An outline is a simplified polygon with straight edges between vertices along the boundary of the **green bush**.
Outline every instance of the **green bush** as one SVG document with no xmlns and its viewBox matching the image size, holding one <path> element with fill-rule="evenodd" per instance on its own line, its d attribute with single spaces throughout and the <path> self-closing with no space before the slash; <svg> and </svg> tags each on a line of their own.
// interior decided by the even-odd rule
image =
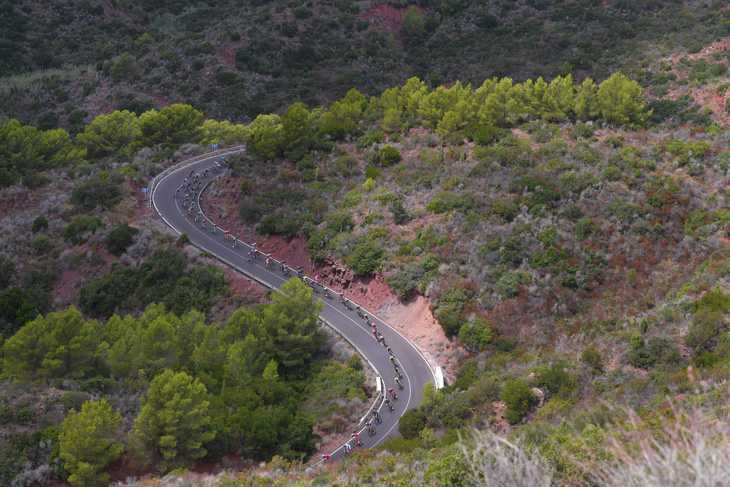
<svg viewBox="0 0 730 487">
<path fill-rule="evenodd" d="M 0 411 L 0 425 L 4 425 L 8 423 L 12 420 L 13 415 L 13 411 L 9 408 L 7 407 L 3 407 Z"/>
<path fill-rule="evenodd" d="M 379 159 L 381 164 L 385 167 L 393 165 L 401 161 L 401 155 L 398 150 L 388 144 L 380 150 L 379 155 Z"/>
<path fill-rule="evenodd" d="M 517 379 L 507 381 L 504 385 L 500 398 L 506 404 L 507 408 L 504 414 L 505 419 L 511 424 L 515 424 L 536 404 L 538 399 L 527 384 L 524 381 Z"/>
<path fill-rule="evenodd" d="M 421 412 L 416 409 L 410 409 L 403 414 L 398 422 L 398 429 L 402 436 L 407 440 L 409 440 L 417 437 L 426 424 L 427 417 L 425 413 Z"/>
<path fill-rule="evenodd" d="M 476 318 L 472 323 L 466 323 L 462 325 L 459 331 L 459 340 L 465 347 L 471 351 L 476 352 L 483 350 L 489 345 L 493 337 L 494 333 L 491 327 L 491 323 L 480 318 Z"/>
<path fill-rule="evenodd" d="M 138 283 L 138 278 L 134 270 L 114 262 L 109 266 L 109 272 L 100 278 L 82 287 L 79 292 L 78 304 L 81 309 L 85 313 L 93 317 L 109 317 L 126 301 L 135 293 Z"/>
<path fill-rule="evenodd" d="M 79 217 L 65 227 L 63 236 L 64 240 L 73 244 L 74 245 L 80 245 L 88 240 L 88 234 L 93 233 L 102 226 L 102 221 L 96 217 L 87 217 Z"/>
<path fill-rule="evenodd" d="M 588 346 L 583 352 L 581 356 L 581 361 L 590 366 L 593 373 L 599 373 L 603 372 L 602 358 L 599 352 L 592 346 Z"/>
<path fill-rule="evenodd" d="M 52 248 L 52 242 L 51 238 L 44 234 L 40 234 L 35 237 L 30 243 L 31 248 L 41 253 L 45 253 Z"/>
<path fill-rule="evenodd" d="M 116 178 L 106 178 L 96 177 L 88 182 L 78 186 L 73 190 L 71 200 L 72 203 L 81 205 L 84 210 L 88 212 L 99 206 L 105 209 L 110 209 L 122 200 L 122 192 L 120 188 L 120 184 L 121 180 Z"/>
<path fill-rule="evenodd" d="M 439 260 L 435 255 L 430 253 L 422 257 L 420 261 L 415 261 L 408 264 L 396 274 L 386 278 L 386 282 L 390 289 L 402 300 L 406 298 L 421 285 L 425 285 L 435 273 L 439 265 Z"/>
<path fill-rule="evenodd" d="M 393 215 L 393 220 L 396 225 L 401 225 L 408 222 L 410 220 L 410 216 L 407 212 L 400 200 L 396 200 L 390 205 L 390 210 Z"/>
<path fill-rule="evenodd" d="M 71 411 L 69 410 L 74 409 L 80 413 L 82 405 L 86 402 L 91 399 L 91 395 L 85 392 L 77 391 L 68 391 L 63 393 L 60 400 L 66 411 Z"/>
<path fill-rule="evenodd" d="M 48 228 L 49 224 L 48 220 L 43 216 L 38 216 L 33 222 L 31 228 L 32 233 L 36 233 L 41 230 L 44 230 Z"/>
<path fill-rule="evenodd" d="M 133 242 L 133 237 L 139 233 L 138 228 L 131 227 L 125 223 L 110 232 L 106 242 L 106 246 L 110 253 L 119 256 L 126 251 L 126 250 Z"/>
<path fill-rule="evenodd" d="M 580 240 L 584 240 L 588 238 L 596 235 L 598 227 L 591 218 L 584 218 L 579 221 L 574 225 L 573 230 L 573 234 Z"/>
<path fill-rule="evenodd" d="M 17 415 L 17 423 L 21 425 L 25 425 L 33 421 L 34 415 L 33 411 L 28 407 L 27 407 L 20 410 Z"/>
<path fill-rule="evenodd" d="M 361 243 L 356 246 L 352 255 L 352 268 L 355 274 L 361 276 L 371 275 L 380 265 L 385 254 L 385 251 L 375 242 L 371 240 Z"/>
</svg>

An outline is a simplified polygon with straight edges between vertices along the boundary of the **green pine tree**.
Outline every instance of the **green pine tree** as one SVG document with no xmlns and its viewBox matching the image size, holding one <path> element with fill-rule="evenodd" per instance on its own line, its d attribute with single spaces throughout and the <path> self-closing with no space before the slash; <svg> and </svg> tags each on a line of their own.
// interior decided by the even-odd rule
<svg viewBox="0 0 730 487">
<path fill-rule="evenodd" d="M 66 462 L 66 468 L 71 474 L 68 480 L 73 486 L 88 486 L 108 484 L 110 479 L 108 474 L 102 472 L 108 464 L 117 459 L 123 450 L 123 444 L 113 443 L 109 440 L 119 427 L 121 420 L 121 414 L 112 411 L 111 405 L 101 398 L 98 402 L 88 401 L 82 405 L 80 413 L 73 408 L 61 425 L 62 431 L 59 437 L 60 458 Z"/>
<path fill-rule="evenodd" d="M 205 400 L 207 392 L 206 387 L 200 382 L 184 372 L 176 373 L 168 368 L 152 380 L 141 411 L 134 423 L 134 427 L 130 434 L 130 444 L 137 455 L 152 460 L 157 460 L 165 470 L 184 467 L 190 460 L 202 458 L 207 454 L 203 444 L 215 438 L 215 430 L 211 428 L 211 420 L 208 408 L 210 403 Z"/>
</svg>

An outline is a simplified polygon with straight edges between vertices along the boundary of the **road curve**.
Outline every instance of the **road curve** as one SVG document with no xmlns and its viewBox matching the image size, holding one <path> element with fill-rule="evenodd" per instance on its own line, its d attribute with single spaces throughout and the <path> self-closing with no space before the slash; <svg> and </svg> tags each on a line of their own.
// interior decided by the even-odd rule
<svg viewBox="0 0 730 487">
<path fill-rule="evenodd" d="M 395 388 L 398 398 L 394 403 L 394 412 L 390 413 L 382 404 L 382 395 L 376 400 L 375 409 L 379 411 L 382 423 L 376 426 L 376 434 L 370 437 L 365 430 L 363 421 L 358 428 L 359 436 L 363 444 L 362 448 L 372 448 L 380 444 L 390 436 L 398 434 L 398 419 L 409 409 L 418 406 L 420 391 L 426 382 L 436 382 L 433 370 L 415 346 L 399 333 L 368 311 L 371 321 L 377 325 L 378 332 L 384 336 L 387 346 L 392 348 L 401 373 L 404 390 L 399 392 L 395 382 L 396 375 L 385 345 L 378 342 L 373 335 L 371 326 L 366 324 L 365 320 L 343 305 L 334 291 L 330 291 L 331 298 L 324 297 L 320 286 L 315 291 L 315 299 L 321 299 L 324 305 L 320 318 L 346 338 L 370 363 L 382 381 L 378 389 L 386 392 L 391 387 Z M 179 169 L 171 171 L 152 188 L 151 200 L 154 208 L 167 225 L 179 234 L 185 233 L 194 245 L 212 254 L 237 270 L 271 288 L 278 289 L 288 278 L 280 271 L 278 260 L 267 270 L 263 258 L 251 263 L 245 259 L 250 249 L 249 244 L 238 241 L 236 248 L 232 248 L 232 238 L 225 242 L 225 227 L 212 234 L 212 223 L 209 219 L 205 230 L 200 225 L 205 215 L 196 223 L 193 218 L 200 207 L 200 191 L 195 202 L 195 211 L 188 217 L 189 203 L 183 207 L 182 203 L 185 193 L 184 180 L 192 173 L 192 180 L 197 184 L 196 174 L 201 175 L 201 191 L 214 179 L 224 173 L 225 167 L 216 173 L 213 164 L 220 159 L 220 154 L 189 164 L 183 164 Z M 329 454 L 333 460 L 344 456 L 343 444 Z M 175 197 L 176 191 L 182 185 L 181 196 Z M 286 262 L 296 267 L 297 262 Z M 208 168 L 207 177 L 202 176 Z M 268 249 L 260 248 L 264 253 Z"/>
</svg>

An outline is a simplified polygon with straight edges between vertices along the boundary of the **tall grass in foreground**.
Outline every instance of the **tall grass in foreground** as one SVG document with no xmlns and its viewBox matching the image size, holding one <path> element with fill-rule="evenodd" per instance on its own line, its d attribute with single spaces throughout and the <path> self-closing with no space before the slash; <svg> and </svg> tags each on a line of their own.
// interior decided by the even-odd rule
<svg viewBox="0 0 730 487">
<path fill-rule="evenodd" d="M 71 78 L 94 69 L 94 67 L 89 65 L 69 66 L 67 65 L 61 68 L 54 68 L 30 72 L 17 75 L 8 76 L 0 78 L 0 96 L 6 96 L 15 93 L 25 91 L 37 86 L 54 77 L 58 77 L 62 80 Z"/>
</svg>

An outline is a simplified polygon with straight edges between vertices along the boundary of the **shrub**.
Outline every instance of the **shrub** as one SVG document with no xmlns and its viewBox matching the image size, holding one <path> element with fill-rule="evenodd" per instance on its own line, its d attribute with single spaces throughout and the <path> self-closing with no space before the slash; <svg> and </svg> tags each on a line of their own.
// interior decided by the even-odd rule
<svg viewBox="0 0 730 487">
<path fill-rule="evenodd" d="M 519 207 L 515 204 L 509 201 L 498 200 L 493 203 L 491 209 L 492 213 L 496 215 L 504 220 L 508 222 L 512 221 L 515 218 L 519 211 Z"/>
<path fill-rule="evenodd" d="M 386 282 L 391 290 L 402 300 L 406 299 L 420 284 L 424 284 L 435 272 L 438 268 L 439 264 L 438 258 L 433 254 L 427 254 L 419 261 L 412 262 L 408 264 L 398 273 L 392 276 L 386 277 Z"/>
<path fill-rule="evenodd" d="M 476 352 L 480 351 L 486 348 L 490 343 L 494 334 L 490 322 L 482 320 L 481 318 L 476 318 L 473 322 L 462 325 L 459 331 L 459 340 L 465 347 L 471 351 Z"/>
<path fill-rule="evenodd" d="M 350 155 L 344 155 L 337 158 L 334 164 L 337 171 L 340 175 L 344 177 L 348 177 L 355 173 L 357 169 L 357 157 Z"/>
<path fill-rule="evenodd" d="M 388 144 L 380 150 L 379 154 L 379 158 L 382 165 L 386 167 L 393 165 L 401 161 L 401 155 L 398 150 Z"/>
<path fill-rule="evenodd" d="M 64 240 L 73 244 L 74 245 L 80 245 L 88 240 L 89 234 L 93 233 L 102 226 L 102 221 L 96 217 L 79 217 L 65 227 L 63 236 Z"/>
<path fill-rule="evenodd" d="M 352 255 L 352 268 L 355 274 L 362 276 L 370 275 L 377 269 L 381 262 L 385 252 L 378 244 L 371 240 L 357 245 Z"/>
<path fill-rule="evenodd" d="M 405 209 L 401 201 L 397 200 L 390 205 L 390 210 L 393 215 L 393 220 L 396 225 L 401 225 L 408 222 L 410 220 L 410 216 Z"/>
<path fill-rule="evenodd" d="M 67 391 L 61 396 L 60 400 L 66 411 L 71 411 L 69 410 L 74 409 L 80 413 L 82 405 L 90 399 L 91 395 L 85 392 L 77 391 Z"/>
<path fill-rule="evenodd" d="M 13 412 L 10 408 L 6 407 L 3 407 L 0 411 L 0 425 L 3 425 L 8 423 L 12 420 Z"/>
<path fill-rule="evenodd" d="M 19 425 L 24 425 L 32 421 L 34 417 L 33 411 L 28 407 L 27 407 L 20 410 L 17 415 L 17 421 Z"/>
<path fill-rule="evenodd" d="M 365 173 L 365 177 L 368 179 L 377 179 L 377 178 L 382 176 L 382 174 L 377 168 L 373 167 L 370 167 L 366 169 Z"/>
<path fill-rule="evenodd" d="M 52 246 L 52 242 L 51 238 L 44 234 L 40 234 L 33 239 L 30 243 L 31 248 L 41 253 L 46 253 Z"/>
<path fill-rule="evenodd" d="M 602 358 L 599 352 L 593 347 L 589 345 L 583 352 L 581 356 L 581 361 L 590 366 L 593 373 L 599 373 L 603 372 Z"/>
<path fill-rule="evenodd" d="M 598 225 L 594 223 L 591 218 L 584 218 L 579 221 L 574 225 L 573 230 L 573 234 L 580 240 L 584 240 L 590 237 L 593 237 L 597 233 Z"/>
<path fill-rule="evenodd" d="M 402 436 L 407 440 L 415 438 L 419 435 L 420 431 L 425 427 L 427 418 L 426 414 L 415 409 L 410 409 L 403 414 L 398 423 L 398 429 Z"/>
<path fill-rule="evenodd" d="M 537 402 L 537 398 L 528 385 L 524 381 L 517 379 L 506 381 L 500 397 L 507 407 L 503 417 L 511 424 L 516 424 Z"/>
<path fill-rule="evenodd" d="M 31 232 L 35 233 L 41 230 L 44 230 L 48 228 L 49 224 L 48 220 L 43 216 L 38 216 L 33 222 L 31 228 Z"/>
<path fill-rule="evenodd" d="M 363 368 L 363 364 L 361 359 L 359 355 L 355 354 L 348 358 L 346 362 L 346 366 L 352 369 L 357 371 L 361 371 Z"/>
<path fill-rule="evenodd" d="M 85 211 L 90 211 L 99 206 L 105 209 L 110 209 L 122 200 L 122 192 L 120 188 L 120 181 L 116 179 L 106 179 L 98 177 L 86 183 L 77 186 L 72 193 L 71 202 L 75 204 L 80 204 Z"/>
<path fill-rule="evenodd" d="M 125 223 L 110 232 L 106 242 L 106 246 L 110 253 L 118 256 L 125 252 L 128 247 L 133 243 L 133 237 L 139 233 L 138 228 L 131 227 Z"/>
<path fill-rule="evenodd" d="M 79 307 L 86 313 L 93 317 L 109 317 L 128 299 L 133 295 L 137 288 L 138 280 L 135 270 L 122 266 L 116 262 L 112 262 L 109 268 L 109 272 L 100 278 L 80 288 L 78 300 Z"/>
</svg>

